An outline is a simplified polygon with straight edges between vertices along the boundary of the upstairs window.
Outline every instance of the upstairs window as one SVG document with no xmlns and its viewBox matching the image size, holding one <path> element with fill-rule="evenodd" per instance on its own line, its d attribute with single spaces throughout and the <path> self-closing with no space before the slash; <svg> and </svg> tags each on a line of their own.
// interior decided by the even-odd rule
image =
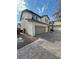
<svg viewBox="0 0 79 59">
<path fill-rule="evenodd" d="M 45 18 L 45 22 L 48 23 L 48 19 Z"/>
<path fill-rule="evenodd" d="M 33 20 L 37 20 L 37 16 L 34 15 L 32 18 Z"/>
</svg>

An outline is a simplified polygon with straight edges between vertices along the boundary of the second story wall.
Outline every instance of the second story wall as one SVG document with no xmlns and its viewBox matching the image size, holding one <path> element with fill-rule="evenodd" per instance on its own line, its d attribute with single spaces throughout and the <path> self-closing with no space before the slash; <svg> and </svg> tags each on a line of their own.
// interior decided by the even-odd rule
<svg viewBox="0 0 79 59">
<path fill-rule="evenodd" d="M 49 19 L 47 15 L 42 16 L 42 17 L 37 14 L 35 14 L 35 13 L 31 11 L 26 10 L 22 12 L 22 15 L 21 20 L 28 20 L 29 21 L 36 20 L 40 22 L 42 22 L 48 24 L 49 24 Z"/>
<path fill-rule="evenodd" d="M 49 19 L 46 17 L 42 17 L 41 20 L 43 22 L 49 24 Z"/>
<path fill-rule="evenodd" d="M 32 19 L 35 20 L 40 21 L 40 16 L 33 14 L 32 15 Z"/>
<path fill-rule="evenodd" d="M 23 12 L 22 19 L 23 20 L 33 19 L 32 18 L 32 14 L 28 12 Z"/>
</svg>

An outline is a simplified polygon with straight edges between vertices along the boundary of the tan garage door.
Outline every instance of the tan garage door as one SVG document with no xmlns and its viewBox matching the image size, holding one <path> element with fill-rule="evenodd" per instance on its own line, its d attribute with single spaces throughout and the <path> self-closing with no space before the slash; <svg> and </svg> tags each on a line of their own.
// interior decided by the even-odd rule
<svg viewBox="0 0 79 59">
<path fill-rule="evenodd" d="M 41 26 L 35 26 L 35 34 L 38 34 L 46 32 L 45 31 L 45 27 Z"/>
</svg>

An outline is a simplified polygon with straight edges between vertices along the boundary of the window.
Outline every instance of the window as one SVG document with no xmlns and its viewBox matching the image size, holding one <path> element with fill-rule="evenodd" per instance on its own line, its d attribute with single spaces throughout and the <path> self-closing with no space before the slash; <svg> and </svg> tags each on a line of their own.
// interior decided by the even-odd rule
<svg viewBox="0 0 79 59">
<path fill-rule="evenodd" d="M 38 17 L 34 15 L 32 18 L 32 19 L 36 20 L 37 18 Z"/>
<path fill-rule="evenodd" d="M 45 22 L 48 23 L 48 19 L 45 18 Z"/>
</svg>

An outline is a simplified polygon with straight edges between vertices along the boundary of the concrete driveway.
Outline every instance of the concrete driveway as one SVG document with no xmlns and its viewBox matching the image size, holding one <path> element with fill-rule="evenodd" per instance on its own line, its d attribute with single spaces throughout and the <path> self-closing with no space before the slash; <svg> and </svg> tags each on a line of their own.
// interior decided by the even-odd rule
<svg viewBox="0 0 79 59">
<path fill-rule="evenodd" d="M 29 44 L 33 42 L 39 38 L 40 38 L 44 39 L 53 43 L 56 41 L 61 41 L 61 32 L 58 30 L 54 30 L 56 31 L 50 32 L 39 34 L 34 37 L 30 36 L 26 34 L 23 34 L 19 35 L 18 39 L 17 37 L 17 49 L 24 47 L 24 46 Z"/>
<path fill-rule="evenodd" d="M 17 59 L 61 59 L 61 32 L 59 31 L 55 31 L 53 32 L 43 33 L 36 36 L 36 39 L 38 36 L 38 40 L 34 40 L 36 41 L 30 43 L 30 44 L 25 46 L 22 48 L 17 50 Z"/>
<path fill-rule="evenodd" d="M 33 42 L 32 41 L 29 45 L 25 45 L 23 48 L 17 50 L 17 59 L 61 59 L 61 32 L 59 31 L 55 31 L 53 32 L 49 32 L 40 34 L 35 37 L 38 38 L 38 39 Z"/>
<path fill-rule="evenodd" d="M 61 41 L 61 31 L 59 30 L 55 30 L 52 32 L 53 31 L 49 32 L 36 35 L 36 37 L 44 39 L 53 43 L 53 42 L 57 41 Z"/>
</svg>

